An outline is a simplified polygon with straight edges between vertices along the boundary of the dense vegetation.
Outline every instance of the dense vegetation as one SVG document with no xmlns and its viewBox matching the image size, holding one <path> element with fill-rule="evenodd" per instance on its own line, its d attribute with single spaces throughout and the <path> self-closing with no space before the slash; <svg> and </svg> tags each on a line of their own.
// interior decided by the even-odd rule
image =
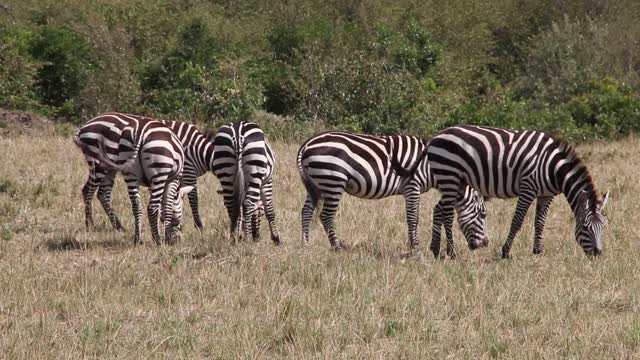
<svg viewBox="0 0 640 360">
<path fill-rule="evenodd" d="M 640 131 L 640 3 L 636 1 L 552 0 L 458 1 L 293 0 L 289 1 L 115 0 L 2 0 L 0 11 L 0 107 L 43 113 L 64 122 L 79 122 L 104 111 L 115 110 L 208 123 L 213 126 L 229 120 L 252 118 L 285 138 L 324 127 L 379 133 L 399 132 L 428 135 L 445 126 L 462 123 L 541 129 L 578 140 L 617 137 Z"/>
</svg>

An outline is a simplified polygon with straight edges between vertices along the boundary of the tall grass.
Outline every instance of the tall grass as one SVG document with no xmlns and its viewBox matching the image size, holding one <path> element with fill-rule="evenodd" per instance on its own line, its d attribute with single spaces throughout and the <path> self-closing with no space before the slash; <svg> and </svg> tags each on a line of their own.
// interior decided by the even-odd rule
<svg viewBox="0 0 640 360">
<path fill-rule="evenodd" d="M 600 189 L 611 191 L 603 257 L 588 260 L 574 240 L 572 216 L 564 198 L 557 197 L 549 212 L 542 257 L 533 257 L 533 214 L 528 216 L 512 250 L 513 260 L 498 260 L 500 247 L 507 236 L 515 201 L 490 201 L 490 247 L 472 253 L 466 247 L 459 231 L 455 233 L 459 255 L 456 260 L 400 260 L 406 249 L 406 228 L 402 197 L 373 201 L 346 197 L 337 217 L 337 233 L 351 249 L 333 254 L 319 221 L 313 220 L 310 244 L 301 246 L 299 213 L 305 196 L 294 164 L 297 145 L 276 144 L 275 200 L 279 225 L 285 245 L 274 247 L 263 229 L 263 242 L 232 245 L 227 241 L 227 220 L 215 178 L 209 174 L 199 182 L 205 231 L 200 235 L 187 215 L 185 240 L 174 247 L 152 246 L 147 224 L 143 228 L 144 246 L 132 245 L 132 218 L 123 181 L 118 180 L 113 202 L 127 229 L 124 233 L 113 232 L 98 202 L 94 201 L 97 229 L 85 231 L 80 192 L 87 170 L 80 154 L 68 138 L 0 138 L 0 304 L 0 352 L 4 358 L 398 358 L 551 358 L 622 359 L 640 356 L 640 265 L 638 171 L 632 160 L 640 155 L 640 142 L 636 139 L 578 147 Z M 422 250 L 427 253 L 431 211 L 439 196 L 434 190 L 423 197 L 419 232 Z"/>
</svg>

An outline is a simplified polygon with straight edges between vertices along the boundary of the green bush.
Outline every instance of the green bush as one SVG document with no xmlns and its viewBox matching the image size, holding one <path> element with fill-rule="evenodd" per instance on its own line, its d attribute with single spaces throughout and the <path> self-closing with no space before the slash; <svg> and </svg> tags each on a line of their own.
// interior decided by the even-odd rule
<svg viewBox="0 0 640 360">
<path fill-rule="evenodd" d="M 33 35 L 31 43 L 31 53 L 34 59 L 43 63 L 37 73 L 38 92 L 43 104 L 55 107 L 61 106 L 78 95 L 84 86 L 94 66 L 93 56 L 90 46 L 81 34 L 62 28 L 50 26 L 41 26 Z"/>
<path fill-rule="evenodd" d="M 41 65 L 31 57 L 29 50 L 33 34 L 29 31 L 17 27 L 7 26 L 0 26 L 0 107 L 12 108 L 26 110 L 30 110 L 38 107 L 38 103 L 36 91 L 36 76 Z"/>
</svg>

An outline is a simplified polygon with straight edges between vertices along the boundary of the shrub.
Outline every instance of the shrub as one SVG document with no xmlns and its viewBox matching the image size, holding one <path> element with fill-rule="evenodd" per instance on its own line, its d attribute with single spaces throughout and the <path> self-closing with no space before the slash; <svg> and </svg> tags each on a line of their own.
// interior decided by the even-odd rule
<svg viewBox="0 0 640 360">
<path fill-rule="evenodd" d="M 43 63 L 37 73 L 38 92 L 42 103 L 55 107 L 61 106 L 78 95 L 84 86 L 94 66 L 92 51 L 84 37 L 78 33 L 62 28 L 50 26 L 41 26 L 34 34 L 31 44 L 31 53 L 33 58 Z"/>
<path fill-rule="evenodd" d="M 0 68 L 0 107 L 12 108 L 26 110 L 37 108 L 38 104 L 36 90 L 36 78 L 40 64 L 31 57 L 29 51 L 31 40 L 33 35 L 30 31 L 10 26 L 0 26 Z"/>
</svg>

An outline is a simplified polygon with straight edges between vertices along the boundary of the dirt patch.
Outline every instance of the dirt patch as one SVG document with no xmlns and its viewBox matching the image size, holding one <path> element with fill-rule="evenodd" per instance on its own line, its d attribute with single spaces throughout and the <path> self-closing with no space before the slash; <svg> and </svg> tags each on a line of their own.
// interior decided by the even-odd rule
<svg viewBox="0 0 640 360">
<path fill-rule="evenodd" d="M 55 131 L 55 126 L 52 121 L 42 116 L 30 112 L 18 111 L 12 111 L 0 109 L 0 137 L 6 137 L 24 134 L 34 135 L 37 134 L 53 134 Z"/>
</svg>

